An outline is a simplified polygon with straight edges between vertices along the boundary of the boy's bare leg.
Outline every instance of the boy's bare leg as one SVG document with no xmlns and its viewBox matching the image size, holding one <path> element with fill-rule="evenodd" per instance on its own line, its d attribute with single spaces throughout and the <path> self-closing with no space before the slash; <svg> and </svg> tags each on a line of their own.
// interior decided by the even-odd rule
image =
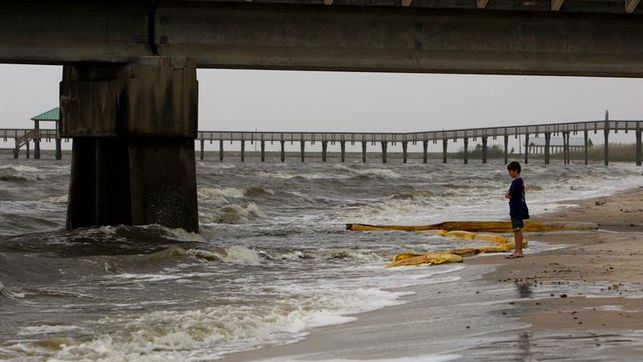
<svg viewBox="0 0 643 362">
<path fill-rule="evenodd" d="M 523 248 L 523 234 L 522 230 L 519 230 L 514 232 L 515 246 L 515 250 L 514 255 L 521 256 L 523 255 L 522 246 Z"/>
</svg>

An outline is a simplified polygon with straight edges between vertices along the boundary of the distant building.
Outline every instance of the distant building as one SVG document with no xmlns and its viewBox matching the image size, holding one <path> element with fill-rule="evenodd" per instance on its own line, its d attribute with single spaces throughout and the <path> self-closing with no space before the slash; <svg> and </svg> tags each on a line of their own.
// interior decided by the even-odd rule
<svg viewBox="0 0 643 362">
<path fill-rule="evenodd" d="M 540 137 L 538 138 L 530 138 L 528 146 L 529 148 L 529 153 L 536 154 L 544 154 L 545 146 L 545 137 Z M 584 138 L 580 137 L 569 137 L 569 148 L 570 152 L 580 152 L 584 150 Z M 562 137 L 551 137 L 550 142 L 550 153 L 562 153 L 564 148 L 564 143 Z M 588 148 L 592 148 L 593 144 L 590 138 L 588 141 Z"/>
</svg>

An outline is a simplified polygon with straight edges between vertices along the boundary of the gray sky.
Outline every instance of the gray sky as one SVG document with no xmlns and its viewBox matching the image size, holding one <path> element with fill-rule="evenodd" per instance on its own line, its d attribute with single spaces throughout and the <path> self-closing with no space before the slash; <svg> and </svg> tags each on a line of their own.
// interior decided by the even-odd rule
<svg viewBox="0 0 643 362">
<path fill-rule="evenodd" d="M 602 119 L 607 108 L 612 119 L 643 119 L 643 79 L 458 75 L 421 74 L 304 72 L 224 70 L 199 70 L 199 130 L 208 130 L 379 131 L 419 131 L 488 126 L 592 120 Z M 61 67 L 18 65 L 0 65 L 0 128 L 31 128 L 30 117 L 57 105 Z"/>
</svg>

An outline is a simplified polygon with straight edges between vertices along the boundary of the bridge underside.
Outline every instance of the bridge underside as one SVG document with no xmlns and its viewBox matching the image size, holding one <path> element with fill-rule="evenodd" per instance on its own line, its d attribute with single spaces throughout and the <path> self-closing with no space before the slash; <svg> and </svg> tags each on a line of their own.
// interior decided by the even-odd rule
<svg viewBox="0 0 643 362">
<path fill-rule="evenodd" d="M 408 7 L 376 6 L 330 6 L 283 4 L 266 1 L 260 3 L 207 1 L 86 1 L 17 1 L 0 0 L 0 62 L 63 64 L 79 62 L 106 62 L 125 63 L 133 58 L 152 55 L 195 58 L 198 67 L 347 71 L 471 73 L 478 74 L 514 74 L 634 77 L 643 77 L 643 15 L 639 8 L 633 13 L 615 12 L 616 4 L 623 10 L 623 1 L 567 1 L 559 11 L 545 11 L 538 4 L 547 2 L 490 1 L 488 9 L 458 8 L 459 1 L 432 2 L 446 5 L 440 8 L 421 7 L 429 2 L 416 1 Z M 355 4 L 387 3 L 351 1 Z"/>
<path fill-rule="evenodd" d="M 524 1 L 376 0 L 299 1 L 146 1 L 0 0 L 0 62 L 64 65 L 64 77 L 60 88 L 63 135 L 74 139 L 68 227 L 123 223 L 128 224 L 155 223 L 192 230 L 198 230 L 193 142 L 197 127 L 197 94 L 196 67 L 256 69 L 544 75 L 643 77 L 643 15 L 637 0 L 567 1 Z"/>
</svg>

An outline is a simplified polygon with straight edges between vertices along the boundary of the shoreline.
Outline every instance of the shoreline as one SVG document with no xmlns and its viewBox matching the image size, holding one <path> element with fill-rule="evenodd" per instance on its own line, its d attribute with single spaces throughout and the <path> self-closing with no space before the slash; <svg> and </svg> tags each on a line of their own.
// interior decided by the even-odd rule
<svg viewBox="0 0 643 362">
<path fill-rule="evenodd" d="M 540 233 L 526 233 L 526 238 L 564 247 L 529 255 L 529 247 L 523 259 L 506 260 L 504 254 L 464 259 L 467 271 L 456 285 L 466 290 L 449 290 L 448 286 L 438 284 L 401 288 L 395 291 L 414 291 L 412 295 L 401 298 L 405 303 L 358 315 L 357 322 L 316 328 L 302 340 L 284 345 L 269 345 L 250 351 L 233 353 L 222 358 L 225 362 L 268 360 L 326 360 L 337 359 L 366 360 L 387 358 L 391 360 L 494 360 L 509 355 L 518 358 L 553 358 L 566 350 L 577 360 L 634 360 L 643 350 L 643 304 L 641 278 L 643 272 L 643 185 L 608 196 L 564 202 L 575 206 L 533 216 L 537 221 L 581 221 L 598 223 L 600 228 L 596 231 Z M 435 315 L 450 309 L 459 311 L 457 317 L 439 316 L 439 328 L 435 329 Z M 512 348 L 489 350 L 490 344 L 511 342 Z M 471 335 L 478 340 L 484 336 L 489 342 L 471 346 Z M 485 330 L 490 324 L 496 330 Z"/>
</svg>

